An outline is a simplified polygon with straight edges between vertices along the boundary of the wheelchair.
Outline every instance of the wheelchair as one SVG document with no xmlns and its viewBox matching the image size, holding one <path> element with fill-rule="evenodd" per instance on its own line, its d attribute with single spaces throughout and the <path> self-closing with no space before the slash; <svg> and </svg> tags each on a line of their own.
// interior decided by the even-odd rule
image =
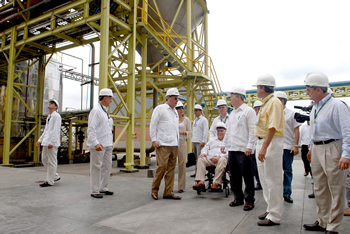
<svg viewBox="0 0 350 234">
<path fill-rule="evenodd" d="M 224 168 L 222 179 L 222 183 L 218 185 L 218 189 L 213 190 L 212 191 L 211 186 L 213 183 L 213 178 L 214 180 L 216 166 L 210 166 L 206 167 L 206 171 L 207 170 L 205 182 L 205 188 L 201 189 L 193 189 L 196 190 L 198 195 L 202 194 L 200 193 L 202 192 L 206 192 L 208 189 L 210 193 L 211 192 L 225 192 L 225 196 L 228 197 L 230 194 L 230 182 L 229 177 L 230 179 L 230 173 L 227 165 L 225 169 Z"/>
</svg>

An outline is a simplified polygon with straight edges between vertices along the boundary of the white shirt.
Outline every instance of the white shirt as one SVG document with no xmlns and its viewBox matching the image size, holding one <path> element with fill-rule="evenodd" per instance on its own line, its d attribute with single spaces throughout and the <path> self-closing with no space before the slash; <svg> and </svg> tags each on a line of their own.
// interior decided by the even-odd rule
<svg viewBox="0 0 350 234">
<path fill-rule="evenodd" d="M 88 122 L 88 128 L 87 132 L 88 136 L 87 144 L 90 148 L 94 148 L 96 145 L 100 144 L 104 147 L 108 147 L 113 146 L 113 135 L 112 131 L 113 123 L 113 119 L 108 117 L 107 111 L 107 107 L 105 107 L 100 104 L 98 104 L 91 110 L 89 115 Z"/>
<path fill-rule="evenodd" d="M 194 120 L 192 128 L 192 142 L 196 143 L 200 143 L 204 142 L 205 143 L 207 142 L 208 132 L 208 121 L 203 115 L 200 116 Z"/>
<path fill-rule="evenodd" d="M 342 152 L 342 157 L 350 159 L 350 115 L 347 106 L 339 100 L 332 98 L 329 94 L 318 103 L 318 106 L 316 102 L 313 103 L 313 108 L 310 114 L 310 121 L 311 135 L 310 150 L 312 147 L 312 142 L 317 141 L 324 141 L 332 139 L 343 139 Z M 317 117 L 315 121 L 315 111 L 317 111 Z M 328 98 L 330 100 L 327 102 Z"/>
<path fill-rule="evenodd" d="M 224 140 L 225 147 L 225 151 L 239 151 L 244 152 L 248 148 L 253 150 L 253 147 L 256 140 L 254 132 L 256 120 L 256 114 L 254 110 L 250 107 L 244 103 L 239 107 L 233 109 L 226 123 L 227 131 Z"/>
<path fill-rule="evenodd" d="M 220 116 L 216 117 L 213 121 L 209 131 L 209 141 L 212 138 L 216 137 L 217 130 L 216 127 L 219 122 L 227 123 L 226 122 L 229 116 L 226 112 L 226 117 L 222 119 Z"/>
<path fill-rule="evenodd" d="M 283 149 L 293 150 L 292 149 L 295 144 L 295 137 L 294 130 L 295 128 L 300 126 L 302 124 L 300 123 L 299 123 L 294 119 L 295 111 L 287 108 L 286 106 L 284 109 L 285 125 L 285 127 L 283 141 Z"/>
<path fill-rule="evenodd" d="M 59 113 L 55 111 L 53 113 L 48 115 L 46 121 L 46 123 L 44 131 L 38 141 L 41 142 L 41 145 L 44 146 L 52 145 L 56 147 L 60 146 L 60 142 L 61 122 L 61 117 Z"/>
<path fill-rule="evenodd" d="M 161 146 L 179 146 L 179 130 L 178 126 L 179 124 L 179 120 L 177 112 L 174 108 L 172 108 L 167 104 L 162 104 L 156 107 L 153 112 L 150 125 L 150 136 L 153 142 L 158 141 Z"/>
<path fill-rule="evenodd" d="M 208 143 L 205 145 L 201 151 L 201 154 L 205 153 L 206 154 L 208 159 L 211 159 L 217 156 L 223 157 L 227 159 L 228 157 L 228 155 L 227 150 L 225 154 L 222 153 L 220 149 L 223 144 L 223 141 L 221 141 L 216 137 L 211 139 L 210 139 Z"/>
<path fill-rule="evenodd" d="M 306 121 L 305 123 L 301 125 L 300 130 L 300 136 L 299 141 L 300 143 L 298 144 L 302 145 L 306 145 L 310 144 L 311 138 L 311 130 L 310 125 L 306 124 L 308 123 Z"/>
</svg>

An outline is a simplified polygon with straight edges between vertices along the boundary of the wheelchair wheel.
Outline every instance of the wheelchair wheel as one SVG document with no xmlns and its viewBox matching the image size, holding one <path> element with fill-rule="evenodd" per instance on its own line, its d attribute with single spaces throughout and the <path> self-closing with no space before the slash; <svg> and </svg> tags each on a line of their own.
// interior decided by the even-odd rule
<svg viewBox="0 0 350 234">
<path fill-rule="evenodd" d="M 229 191 L 229 187 L 226 187 L 225 190 L 225 196 L 228 197 L 230 193 Z"/>
</svg>

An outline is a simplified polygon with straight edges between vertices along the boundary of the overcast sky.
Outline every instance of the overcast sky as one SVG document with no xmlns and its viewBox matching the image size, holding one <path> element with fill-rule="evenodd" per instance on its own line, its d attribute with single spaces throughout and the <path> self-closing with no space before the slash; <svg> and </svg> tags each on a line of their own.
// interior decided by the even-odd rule
<svg viewBox="0 0 350 234">
<path fill-rule="evenodd" d="M 291 1 L 279 0 L 246 0 L 242 1 L 224 0 L 208 0 L 209 18 L 209 54 L 213 60 L 223 91 L 228 91 L 234 86 L 242 86 L 247 89 L 253 89 L 252 86 L 260 75 L 268 73 L 275 77 L 277 86 L 302 85 L 306 74 L 311 71 L 324 72 L 329 78 L 330 82 L 349 80 L 350 74 L 350 31 L 348 27 L 350 22 L 349 5 L 349 0 L 295 0 Z M 68 100 L 64 99 L 64 106 L 80 108 L 80 87 L 78 83 L 65 80 L 64 95 L 71 88 L 79 97 Z M 90 46 L 85 46 L 84 49 L 65 51 L 84 58 L 84 66 L 89 63 L 89 54 Z M 73 64 L 71 59 L 64 57 L 62 62 Z M 80 70 L 80 60 L 75 60 Z M 84 67 L 84 74 L 88 74 L 88 69 Z M 95 61 L 99 60 L 98 53 Z"/>
</svg>

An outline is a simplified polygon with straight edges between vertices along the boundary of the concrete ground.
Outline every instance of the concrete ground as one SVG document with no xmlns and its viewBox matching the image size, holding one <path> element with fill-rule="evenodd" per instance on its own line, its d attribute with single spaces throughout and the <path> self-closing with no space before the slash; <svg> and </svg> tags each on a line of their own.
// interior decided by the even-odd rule
<svg viewBox="0 0 350 234">
<path fill-rule="evenodd" d="M 188 168 L 186 178 L 186 189 L 180 201 L 162 200 L 163 182 L 159 193 L 160 198 L 157 202 L 150 197 L 152 178 L 147 178 L 147 169 L 134 173 L 127 173 L 119 172 L 120 168 L 113 168 L 109 186 L 110 190 L 116 193 L 112 196 L 106 196 L 102 199 L 97 199 L 90 197 L 89 188 L 89 164 L 58 165 L 58 169 L 61 179 L 52 187 L 41 188 L 35 181 L 46 179 L 44 167 L 26 168 L 18 168 L 0 167 L 0 233 L 70 233 L 74 234 L 101 233 L 224 233 L 306 233 L 311 234 L 315 232 L 304 231 L 302 224 L 307 223 L 314 223 L 317 218 L 315 200 L 307 197 L 312 191 L 310 176 L 304 177 L 303 163 L 298 156 L 293 163 L 294 179 L 292 184 L 294 204 L 283 203 L 283 218 L 280 226 L 262 227 L 257 226 L 258 216 L 265 212 L 266 204 L 260 191 L 256 191 L 256 197 L 255 209 L 249 212 L 243 211 L 242 206 L 233 208 L 228 205 L 233 199 L 232 193 L 227 199 L 223 193 L 204 193 L 197 195 L 196 191 L 192 190 L 193 180 L 189 175 L 193 173 L 194 167 Z M 344 217 L 339 233 L 347 233 L 350 229 L 350 217 Z M 151 169 L 155 169 L 156 163 L 154 157 L 151 161 Z M 177 192 L 177 171 L 174 189 Z"/>
</svg>

